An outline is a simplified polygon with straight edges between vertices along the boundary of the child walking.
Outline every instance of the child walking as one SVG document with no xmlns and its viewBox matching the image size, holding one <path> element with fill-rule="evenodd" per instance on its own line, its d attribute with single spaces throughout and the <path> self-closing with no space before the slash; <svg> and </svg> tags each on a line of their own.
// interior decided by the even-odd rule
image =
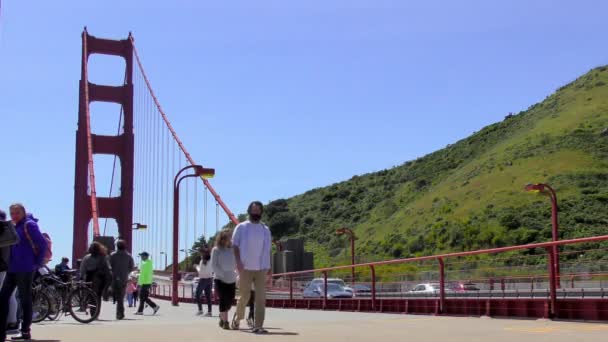
<svg viewBox="0 0 608 342">
<path fill-rule="evenodd" d="M 127 290 L 126 288 L 128 305 L 130 307 L 134 307 L 135 305 L 135 294 L 137 290 L 137 286 L 135 281 L 132 279 L 130 279 L 127 285 Z"/>
</svg>

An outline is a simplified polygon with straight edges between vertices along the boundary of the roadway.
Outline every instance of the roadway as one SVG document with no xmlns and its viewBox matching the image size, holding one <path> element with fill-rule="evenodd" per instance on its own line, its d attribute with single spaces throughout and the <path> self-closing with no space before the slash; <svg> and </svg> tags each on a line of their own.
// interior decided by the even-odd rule
<svg viewBox="0 0 608 342">
<path fill-rule="evenodd" d="M 544 320 L 524 320 L 457 317 L 443 317 L 295 310 L 269 309 L 267 313 L 267 327 L 270 332 L 268 336 L 257 336 L 245 331 L 225 331 L 220 329 L 217 324 L 218 317 L 207 318 L 195 316 L 195 304 L 182 304 L 178 307 L 173 307 L 167 302 L 158 301 L 162 308 L 156 316 L 132 316 L 133 309 L 127 307 L 127 319 L 122 321 L 114 321 L 113 305 L 105 303 L 99 321 L 86 325 L 80 324 L 65 316 L 57 322 L 46 322 L 32 326 L 33 337 L 39 341 L 111 341 L 119 339 L 124 340 L 152 342 L 159 341 L 257 341 L 261 339 L 277 341 L 313 341 L 317 342 L 332 341 L 371 341 L 380 337 L 383 342 L 417 340 L 465 342 L 475 341 L 510 342 L 544 341 L 561 342 L 583 341 L 588 342 L 605 341 L 608 331 L 608 324 L 564 322 Z"/>
</svg>

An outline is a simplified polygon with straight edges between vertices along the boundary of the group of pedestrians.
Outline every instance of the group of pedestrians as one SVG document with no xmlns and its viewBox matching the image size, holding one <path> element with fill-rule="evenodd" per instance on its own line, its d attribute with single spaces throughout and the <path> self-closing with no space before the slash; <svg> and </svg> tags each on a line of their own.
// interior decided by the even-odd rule
<svg viewBox="0 0 608 342">
<path fill-rule="evenodd" d="M 151 288 L 153 281 L 153 265 L 147 252 L 140 253 L 141 261 L 138 280 L 132 279 L 131 274 L 135 267 L 134 259 L 127 250 L 127 243 L 123 240 L 117 240 L 116 245 L 116 251 L 108 256 L 106 247 L 98 242 L 93 242 L 90 246 L 87 254 L 82 260 L 80 268 L 81 280 L 92 283 L 93 288 L 101 304 L 102 299 L 108 288 L 111 288 L 114 301 L 116 305 L 116 319 L 121 320 L 125 318 L 124 302 L 126 297 L 131 308 L 137 301 L 137 293 L 140 298 L 138 309 L 134 315 L 143 315 L 146 303 L 156 315 L 160 307 L 149 298 Z"/>
<path fill-rule="evenodd" d="M 255 201 L 250 204 L 248 208 L 249 220 L 237 225 L 232 233 L 228 228 L 219 232 L 215 240 L 215 246 L 212 250 L 209 257 L 214 279 L 215 289 L 219 299 L 219 326 L 224 329 L 230 329 L 239 330 L 241 321 L 245 318 L 245 308 L 250 305 L 249 320 L 251 324 L 252 332 L 258 334 L 268 333 L 263 327 L 265 316 L 265 304 L 266 298 L 265 289 L 267 274 L 270 269 L 270 255 L 271 237 L 270 230 L 261 221 L 263 206 L 261 202 Z M 199 305 L 199 314 L 202 314 L 201 293 L 205 292 L 207 298 L 208 308 L 207 316 L 211 316 L 210 289 L 211 275 L 207 266 L 205 251 L 203 251 L 201 263 L 199 265 L 199 284 L 197 288 L 197 301 Z M 237 281 L 240 292 L 240 296 L 234 316 L 230 323 L 229 312 L 235 300 Z M 253 290 L 258 290 L 255 296 Z"/>
<path fill-rule="evenodd" d="M 264 206 L 258 201 L 251 203 L 248 208 L 249 220 L 238 225 L 232 233 L 228 228 L 218 232 L 212 251 L 205 247 L 201 251 L 201 261 L 198 266 L 199 280 L 196 293 L 199 315 L 212 316 L 212 286 L 214 286 L 219 299 L 220 328 L 238 330 L 240 323 L 245 317 L 245 307 L 250 306 L 248 321 L 253 332 L 257 334 L 268 333 L 263 327 L 265 316 L 265 281 L 270 268 L 270 252 L 271 238 L 269 229 L 261 221 Z M 0 237 L 7 228 L 15 232 L 15 242 L 0 249 L 0 342 L 6 341 L 7 329 L 16 327 L 16 306 L 9 304 L 16 291 L 23 317 L 20 328 L 21 335 L 13 336 L 11 340 L 31 340 L 32 302 L 32 285 L 35 272 L 50 261 L 50 238 L 42 234 L 35 219 L 21 204 L 12 204 L 10 208 L 10 222 L 6 218 L 6 214 L 0 210 Z M 88 253 L 79 263 L 77 270 L 82 281 L 90 282 L 100 302 L 107 288 L 111 287 L 116 304 L 116 318 L 121 321 L 125 316 L 124 300 L 127 295 L 129 307 L 135 306 L 139 294 L 139 305 L 135 315 L 143 315 L 145 304 L 156 314 L 160 307 L 149 298 L 153 279 L 153 264 L 147 252 L 142 252 L 138 278 L 135 282 L 130 276 L 135 267 L 133 257 L 128 253 L 126 241 L 117 240 L 116 251 L 109 255 L 106 248 L 98 242 L 94 242 L 89 246 Z M 69 259 L 64 258 L 55 268 L 56 274 L 60 276 L 69 270 Z M 240 296 L 233 319 L 229 320 L 229 312 L 235 300 L 237 281 L 240 292 Z M 204 293 L 208 311 L 204 313 L 201 300 Z"/>
</svg>

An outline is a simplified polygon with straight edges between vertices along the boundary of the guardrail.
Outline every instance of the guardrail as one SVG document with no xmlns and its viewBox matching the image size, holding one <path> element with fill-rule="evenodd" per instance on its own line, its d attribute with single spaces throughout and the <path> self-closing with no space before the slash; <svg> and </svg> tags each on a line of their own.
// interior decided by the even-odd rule
<svg viewBox="0 0 608 342">
<path fill-rule="evenodd" d="M 555 267 L 556 262 L 552 247 L 606 241 L 608 240 L 608 235 L 592 237 L 522 245 L 402 259 L 325 268 L 307 271 L 293 272 L 273 275 L 269 302 L 269 306 L 289 308 L 304 308 L 330 310 L 356 310 L 378 312 L 393 312 L 447 314 L 554 318 L 552 317 L 608 320 L 608 302 L 605 298 L 607 292 L 602 288 L 596 291 L 580 291 L 581 298 L 571 299 L 573 292 L 566 292 L 558 290 L 561 280 L 565 279 L 572 282 L 576 274 L 564 274 L 558 279 Z M 506 252 L 545 249 L 547 274 L 536 278 L 544 277 L 547 281 L 548 289 L 540 291 L 544 294 L 539 299 L 532 283 L 530 291 L 517 291 L 511 292 L 504 290 L 505 278 L 500 279 L 502 290 L 487 292 L 485 297 L 478 293 L 474 295 L 469 291 L 453 294 L 447 287 L 445 263 L 450 259 L 487 254 L 497 254 Z M 379 283 L 376 275 L 378 267 L 423 262 L 432 261 L 436 262 L 438 278 L 438 289 L 435 293 L 418 295 L 398 290 L 400 298 L 387 298 L 377 290 Z M 371 280 L 365 283 L 371 287 L 369 295 L 359 296 L 352 299 L 333 299 L 328 289 L 329 274 L 341 271 L 353 271 L 360 275 L 368 272 L 367 278 Z M 303 289 L 294 284 L 314 278 L 316 274 L 321 276 L 323 293 L 317 298 L 298 298 Z M 272 288 L 284 288 L 285 298 L 272 299 Z M 598 273 L 605 278 L 606 273 Z M 357 283 L 354 278 L 350 283 Z"/>
<path fill-rule="evenodd" d="M 608 284 L 608 272 L 563 273 L 559 278 L 555 269 L 556 262 L 552 247 L 608 241 L 608 235 L 471 251 L 332 267 L 305 271 L 275 274 L 270 277 L 267 292 L 267 306 L 281 308 L 426 314 L 444 315 L 501 316 L 513 317 L 579 319 L 608 321 L 608 289 L 603 286 Z M 543 257 L 546 274 L 488 277 L 483 278 L 485 288 L 475 291 L 451 291 L 447 285 L 456 280 L 451 274 L 460 270 L 446 270 L 446 265 L 450 260 L 478 255 L 499 254 L 505 252 L 543 249 L 541 254 L 536 253 L 535 257 Z M 403 288 L 410 288 L 414 281 L 405 281 L 380 279 L 376 272 L 383 267 L 391 267 L 423 262 L 433 262 L 424 278 L 427 283 L 437 282 L 438 290 L 431 293 L 413 293 Z M 344 271 L 345 279 L 351 274 L 357 274 L 356 279 L 350 279 L 350 286 L 369 285 L 369 293 L 358 294 L 353 298 L 334 298 L 328 289 L 328 284 L 334 281 L 330 276 Z M 323 283 L 323 293 L 317 298 L 304 298 L 304 285 L 316 277 Z M 185 283 L 179 289 L 180 302 L 194 302 L 192 294 L 194 288 Z M 154 292 L 155 296 L 167 299 L 171 297 L 170 287 L 158 286 Z M 585 284 L 586 288 L 574 289 L 575 281 Z M 468 281 L 475 281 L 469 277 L 462 277 Z M 455 261 L 451 266 L 459 266 Z"/>
</svg>

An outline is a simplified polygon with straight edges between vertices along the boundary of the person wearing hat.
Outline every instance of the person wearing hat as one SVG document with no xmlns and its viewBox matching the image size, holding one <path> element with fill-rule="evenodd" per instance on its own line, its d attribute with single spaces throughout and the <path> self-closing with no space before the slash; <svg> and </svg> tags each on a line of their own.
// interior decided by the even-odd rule
<svg viewBox="0 0 608 342">
<path fill-rule="evenodd" d="M 147 304 L 153 309 L 153 314 L 156 314 L 160 308 L 157 304 L 152 301 L 149 297 L 150 288 L 151 288 L 153 280 L 153 264 L 149 257 L 149 253 L 144 251 L 138 255 L 141 257 L 140 272 L 138 282 L 140 289 L 139 293 L 140 297 L 140 301 L 139 305 L 138 310 L 134 315 L 143 315 L 144 305 Z"/>
</svg>

